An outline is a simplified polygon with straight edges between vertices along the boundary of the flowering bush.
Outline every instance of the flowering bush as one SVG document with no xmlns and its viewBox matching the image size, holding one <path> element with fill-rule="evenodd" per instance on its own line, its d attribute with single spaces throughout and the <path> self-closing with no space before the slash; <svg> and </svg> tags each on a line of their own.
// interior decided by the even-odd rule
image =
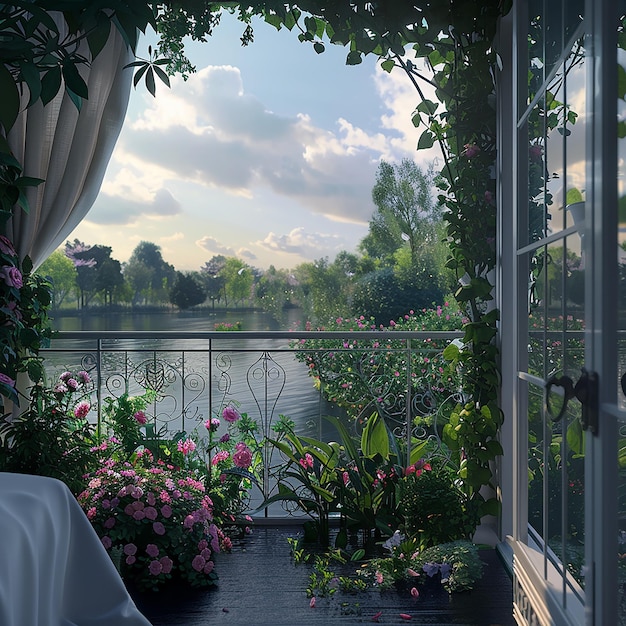
<svg viewBox="0 0 626 626">
<path fill-rule="evenodd" d="M 145 411 L 149 403 L 153 401 L 156 395 L 153 391 L 148 390 L 145 394 L 138 396 L 131 396 L 126 392 L 117 398 L 106 397 L 103 402 L 103 413 L 105 420 L 105 428 L 116 436 L 121 446 L 123 452 L 128 458 L 144 441 L 144 437 L 141 431 L 148 421 Z"/>
<path fill-rule="evenodd" d="M 383 546 L 389 552 L 385 557 L 373 559 L 367 564 L 367 569 L 360 572 L 372 585 L 381 589 L 387 589 L 401 582 L 412 586 L 411 593 L 415 596 L 419 595 L 415 586 L 429 579 L 436 579 L 450 592 L 457 592 L 471 590 L 476 582 L 482 577 L 483 569 L 477 546 L 468 541 L 455 541 L 430 547 L 420 551 L 415 540 L 408 539 L 397 531 Z"/>
<path fill-rule="evenodd" d="M 198 452 L 205 454 L 208 480 L 215 501 L 216 513 L 226 523 L 237 523 L 246 526 L 251 522 L 251 518 L 244 513 L 247 508 L 250 490 L 256 485 L 260 488 L 259 479 L 260 470 L 263 465 L 263 439 L 256 421 L 250 418 L 247 413 L 241 413 L 234 405 L 230 404 L 223 408 L 220 418 L 214 417 L 206 421 L 204 425 L 208 432 L 208 439 L 202 440 L 203 444 Z M 225 432 L 222 423 L 227 425 Z"/>
<path fill-rule="evenodd" d="M 65 482 L 75 494 L 84 487 L 83 475 L 94 467 L 96 460 L 90 450 L 94 440 L 93 428 L 86 419 L 91 407 L 89 396 L 93 386 L 88 372 L 80 371 L 76 373 L 64 372 L 52 387 L 46 387 L 41 383 L 31 386 L 28 408 L 12 421 L 6 418 L 0 423 L 0 470 L 27 473 L 55 477 Z"/>
<path fill-rule="evenodd" d="M 131 462 L 121 462 L 108 458 L 103 460 L 100 468 L 88 476 L 88 486 L 77 498 L 126 581 L 132 581 L 141 589 L 157 589 L 167 581 L 177 578 L 195 587 L 208 587 L 216 582 L 213 556 L 219 549 L 220 534 L 213 522 L 213 503 L 205 489 L 204 483 L 189 473 L 161 461 L 155 463 L 151 453 L 147 450 L 133 455 Z"/>
<path fill-rule="evenodd" d="M 307 364 L 309 372 L 327 399 L 345 408 L 351 417 L 360 419 L 374 410 L 386 416 L 404 419 L 406 412 L 405 404 L 408 369 L 409 364 L 413 393 L 414 418 L 428 416 L 443 406 L 454 406 L 446 401 L 451 393 L 459 389 L 460 382 L 454 372 L 449 370 L 443 355 L 445 344 L 427 337 L 419 348 L 416 339 L 412 343 L 411 363 L 407 363 L 407 355 L 404 341 L 388 339 L 346 340 L 302 340 L 294 345 L 300 350 L 295 354 L 297 359 Z M 377 326 L 372 319 L 358 318 L 339 318 L 321 330 L 334 331 L 364 331 L 381 330 L 396 331 L 459 330 L 465 319 L 446 302 L 442 307 L 410 314 L 390 323 L 389 327 Z"/>
<path fill-rule="evenodd" d="M 416 540 L 416 544 L 420 549 L 460 539 L 471 539 L 480 519 L 473 501 L 469 501 L 455 484 L 455 475 L 446 467 L 432 469 L 430 463 L 419 462 L 408 468 L 399 484 L 398 497 L 405 532 L 408 537 Z"/>
<path fill-rule="evenodd" d="M 52 300 L 50 284 L 42 277 L 32 274 L 32 262 L 27 256 L 21 263 L 12 243 L 7 237 L 0 235 L 0 409 L 5 407 L 4 398 L 19 404 L 19 398 L 15 383 L 19 372 L 28 372 L 32 381 L 39 382 L 43 379 L 43 367 L 38 355 L 40 347 L 48 345 L 51 331 L 47 313 Z"/>
</svg>

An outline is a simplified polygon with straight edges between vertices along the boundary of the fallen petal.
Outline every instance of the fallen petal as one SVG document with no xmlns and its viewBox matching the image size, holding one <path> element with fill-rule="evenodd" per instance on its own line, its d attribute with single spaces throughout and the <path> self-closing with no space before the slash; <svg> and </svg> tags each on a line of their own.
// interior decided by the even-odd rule
<svg viewBox="0 0 626 626">
<path fill-rule="evenodd" d="M 379 622 L 379 619 L 382 615 L 382 611 L 378 611 L 372 618 L 372 621 L 375 622 Z"/>
<path fill-rule="evenodd" d="M 419 592 L 417 588 L 416 587 L 412 587 L 410 591 L 411 595 L 415 598 L 419 597 Z"/>
<path fill-rule="evenodd" d="M 419 577 L 419 573 L 418 573 L 414 570 L 408 567 L 407 572 L 410 576 L 417 577 Z"/>
<path fill-rule="evenodd" d="M 311 598 L 310 602 L 310 606 L 311 608 L 315 608 L 316 606 L 316 598 L 315 596 Z"/>
<path fill-rule="evenodd" d="M 402 613 L 401 612 L 400 616 L 402 619 L 407 620 L 411 620 L 412 618 L 412 616 L 408 614 Z"/>
</svg>

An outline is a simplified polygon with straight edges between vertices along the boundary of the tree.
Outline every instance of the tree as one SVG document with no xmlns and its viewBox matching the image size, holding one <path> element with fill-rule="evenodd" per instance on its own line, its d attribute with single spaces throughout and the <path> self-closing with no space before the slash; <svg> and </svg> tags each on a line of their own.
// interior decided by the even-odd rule
<svg viewBox="0 0 626 626">
<path fill-rule="evenodd" d="M 403 159 L 400 164 L 391 164 L 382 160 L 377 171 L 375 184 L 372 191 L 372 198 L 377 208 L 369 224 L 371 230 L 361 243 L 361 248 L 371 256 L 389 261 L 397 250 L 407 244 L 411 252 L 411 257 L 415 262 L 422 248 L 437 245 L 437 227 L 442 221 L 441 210 L 434 200 L 434 176 L 432 167 L 424 172 L 412 159 Z"/>
<path fill-rule="evenodd" d="M 77 289 L 77 271 L 72 261 L 60 250 L 55 250 L 35 272 L 40 275 L 47 278 L 50 282 L 52 286 L 53 304 L 53 309 L 59 309 L 68 294 Z"/>
<path fill-rule="evenodd" d="M 205 301 L 206 295 L 199 280 L 192 273 L 186 274 L 181 272 L 177 272 L 170 294 L 170 302 L 179 308 L 185 310 L 201 303 Z"/>
<path fill-rule="evenodd" d="M 293 294 L 293 289 L 295 285 L 295 277 L 287 270 L 282 269 L 277 270 L 272 264 L 267 271 L 262 274 L 256 286 L 256 300 L 263 310 L 269 312 L 279 323 L 282 319 L 285 306 L 290 300 Z"/>
<path fill-rule="evenodd" d="M 124 271 L 130 270 L 130 274 L 135 280 L 149 278 L 148 282 L 142 285 L 138 281 L 134 285 L 136 296 L 143 297 L 150 302 L 160 302 L 167 301 L 176 273 L 176 269 L 162 258 L 160 247 L 152 242 L 141 241 L 133 251 Z"/>
<path fill-rule="evenodd" d="M 65 249 L 65 254 L 74 264 L 77 274 L 77 283 L 79 291 L 79 302 L 81 307 L 86 307 L 98 293 L 102 293 L 104 305 L 112 303 L 114 290 L 122 285 L 124 281 L 119 261 L 111 258 L 112 247 L 99 245 L 89 246 L 75 239 L 74 243 L 66 242 Z"/>
<path fill-rule="evenodd" d="M 243 303 L 243 300 L 251 298 L 251 291 L 254 280 L 254 275 L 251 267 L 235 257 L 228 257 L 220 274 L 225 279 L 225 291 L 228 298 L 235 302 Z M 228 300 L 225 304 L 228 305 Z"/>
</svg>

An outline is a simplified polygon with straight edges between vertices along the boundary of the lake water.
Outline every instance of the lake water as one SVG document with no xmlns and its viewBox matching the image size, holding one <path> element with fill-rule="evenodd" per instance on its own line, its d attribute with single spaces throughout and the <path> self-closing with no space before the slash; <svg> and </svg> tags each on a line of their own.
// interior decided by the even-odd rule
<svg viewBox="0 0 626 626">
<path fill-rule="evenodd" d="M 305 364 L 296 360 L 293 352 L 278 352 L 276 343 L 266 340 L 241 339 L 230 345 L 238 351 L 216 350 L 214 339 L 212 358 L 209 366 L 208 352 L 191 352 L 188 342 L 184 348 L 187 352 L 181 357 L 182 346 L 167 353 L 159 347 L 159 357 L 165 365 L 168 393 L 172 395 L 171 412 L 164 401 L 160 413 L 171 431 L 181 427 L 181 415 L 192 415 L 198 424 L 231 400 L 241 404 L 239 409 L 267 427 L 268 418 L 275 421 L 281 413 L 295 421 L 297 433 L 309 436 L 327 438 L 329 427 L 321 415 L 336 415 L 342 413 L 335 405 L 324 400 L 316 389 Z M 241 323 L 241 329 L 248 331 L 268 331 L 302 327 L 300 309 L 287 310 L 286 321 L 280 325 L 269 314 L 258 311 L 178 311 L 150 313 L 117 313 L 75 316 L 58 316 L 52 321 L 56 331 L 214 331 L 216 323 Z M 103 372 L 105 390 L 117 395 L 126 383 L 131 385 L 131 394 L 141 393 L 141 383 L 134 372 L 145 372 L 152 356 L 132 355 L 132 351 L 147 346 L 136 341 L 125 341 L 130 356 L 125 363 L 117 356 L 117 366 Z M 79 355 L 75 354 L 71 363 L 69 355 L 50 356 L 56 370 L 78 368 Z M 115 373 L 115 369 L 133 373 L 124 375 Z M 281 345 L 285 349 L 289 342 L 282 340 Z M 130 369 L 127 362 L 132 359 L 134 363 Z M 270 358 L 262 352 L 267 348 Z M 181 370 L 181 358 L 186 359 Z M 201 342 L 193 342 L 196 349 Z M 188 429 L 183 421 L 183 431 Z"/>
</svg>

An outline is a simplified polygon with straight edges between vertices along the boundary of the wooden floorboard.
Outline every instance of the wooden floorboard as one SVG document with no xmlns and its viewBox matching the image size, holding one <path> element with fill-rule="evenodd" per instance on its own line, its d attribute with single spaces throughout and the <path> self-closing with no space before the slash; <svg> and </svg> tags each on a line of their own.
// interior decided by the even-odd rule
<svg viewBox="0 0 626 626">
<path fill-rule="evenodd" d="M 257 526 L 241 545 L 236 545 L 231 553 L 218 555 L 215 566 L 220 580 L 215 588 L 200 592 L 179 589 L 161 592 L 152 596 L 134 596 L 138 606 L 155 626 L 200 626 L 213 625 L 238 626 L 335 626 L 371 623 L 374 615 L 382 611 L 379 622 L 388 626 L 399 624 L 427 624 L 443 626 L 515 626 L 512 614 L 512 583 L 507 573 L 494 550 L 481 551 L 481 557 L 485 563 L 485 574 L 472 592 L 449 594 L 438 585 L 422 588 L 419 598 L 413 598 L 408 591 L 387 590 L 382 592 L 375 590 L 354 594 L 346 594 L 339 591 L 329 598 L 317 598 L 316 608 L 311 608 L 305 591 L 309 581 L 310 566 L 293 564 L 287 538 L 301 536 L 301 528 L 284 526 Z M 411 615 L 411 621 L 400 618 L 401 613 Z"/>
</svg>

